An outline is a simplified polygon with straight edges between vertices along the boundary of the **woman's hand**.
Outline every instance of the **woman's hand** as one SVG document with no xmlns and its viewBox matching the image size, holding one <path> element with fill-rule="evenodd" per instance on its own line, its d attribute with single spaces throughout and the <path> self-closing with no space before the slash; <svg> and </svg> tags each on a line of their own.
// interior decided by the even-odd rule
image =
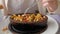
<svg viewBox="0 0 60 34">
<path fill-rule="evenodd" d="M 44 6 L 49 10 L 47 11 L 54 12 L 58 7 L 58 5 L 57 0 L 42 0 L 43 7 Z"/>
</svg>

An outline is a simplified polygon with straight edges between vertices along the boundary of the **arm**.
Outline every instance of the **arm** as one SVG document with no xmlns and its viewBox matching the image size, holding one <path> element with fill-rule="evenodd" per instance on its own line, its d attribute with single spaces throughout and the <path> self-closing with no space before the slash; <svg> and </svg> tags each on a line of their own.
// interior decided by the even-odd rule
<svg viewBox="0 0 60 34">
<path fill-rule="evenodd" d="M 2 0 L 4 8 L 4 15 L 6 16 L 8 14 L 7 11 L 7 2 L 6 1 L 8 0 Z"/>
</svg>

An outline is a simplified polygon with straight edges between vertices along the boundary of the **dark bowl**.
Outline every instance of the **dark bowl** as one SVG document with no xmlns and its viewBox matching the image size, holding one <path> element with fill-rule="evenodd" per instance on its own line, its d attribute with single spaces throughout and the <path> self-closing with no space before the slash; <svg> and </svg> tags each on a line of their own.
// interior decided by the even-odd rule
<svg viewBox="0 0 60 34">
<path fill-rule="evenodd" d="M 20 23 L 18 22 L 14 22 L 10 17 L 10 22 L 9 26 L 8 26 L 10 31 L 13 33 L 14 31 L 14 33 L 18 33 L 19 34 L 19 33 L 23 34 L 27 34 L 28 33 L 29 34 L 40 33 L 44 32 L 47 28 L 47 18 L 46 21 L 42 22 L 35 22 L 29 23 L 29 24 L 25 22 Z M 18 15 L 18 14 L 17 13 L 17 15 Z M 25 24 L 24 25 L 24 23 L 25 23 Z"/>
</svg>

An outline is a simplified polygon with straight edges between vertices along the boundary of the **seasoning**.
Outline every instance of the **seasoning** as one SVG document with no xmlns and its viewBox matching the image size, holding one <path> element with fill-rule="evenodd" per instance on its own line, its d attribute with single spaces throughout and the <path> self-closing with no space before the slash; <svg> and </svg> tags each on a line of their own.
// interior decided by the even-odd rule
<svg viewBox="0 0 60 34">
<path fill-rule="evenodd" d="M 3 9 L 4 8 L 3 5 L 0 5 L 0 9 Z"/>
<path fill-rule="evenodd" d="M 3 27 L 2 31 L 4 31 L 4 32 L 8 30 L 8 29 L 7 25 L 6 27 Z"/>
</svg>

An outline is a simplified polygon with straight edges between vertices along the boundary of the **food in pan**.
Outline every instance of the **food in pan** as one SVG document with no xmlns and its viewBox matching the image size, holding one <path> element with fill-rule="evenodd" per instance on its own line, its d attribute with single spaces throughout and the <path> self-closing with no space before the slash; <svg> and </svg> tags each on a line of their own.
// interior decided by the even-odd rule
<svg viewBox="0 0 60 34">
<path fill-rule="evenodd" d="M 21 23 L 23 22 L 24 24 L 24 22 L 27 23 L 33 23 L 38 22 L 43 23 L 41 22 L 47 21 L 48 18 L 46 17 L 48 16 L 42 15 L 39 13 L 37 14 L 25 14 L 19 15 L 21 14 L 18 15 L 14 14 L 10 17 L 13 21 Z"/>
</svg>

